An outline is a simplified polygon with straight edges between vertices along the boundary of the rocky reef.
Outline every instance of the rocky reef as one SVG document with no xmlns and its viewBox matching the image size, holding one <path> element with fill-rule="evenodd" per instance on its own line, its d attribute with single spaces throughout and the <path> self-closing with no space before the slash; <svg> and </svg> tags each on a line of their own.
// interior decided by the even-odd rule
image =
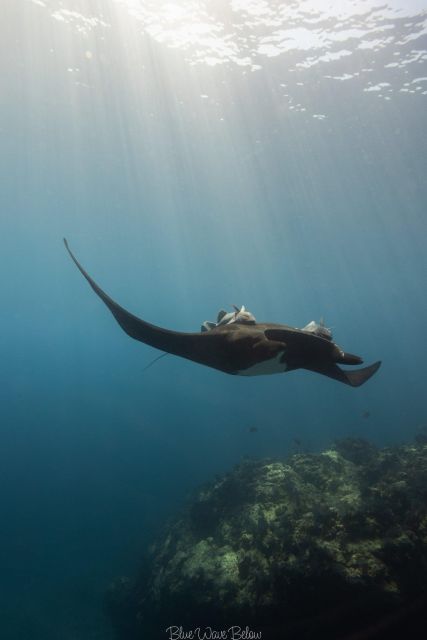
<svg viewBox="0 0 427 640">
<path fill-rule="evenodd" d="M 200 489 L 150 550 L 138 577 L 132 581 L 122 578 L 112 585 L 107 596 L 108 610 L 119 640 L 154 640 L 172 637 L 165 629 L 174 625 L 177 638 L 248 638 L 279 639 L 392 638 L 401 627 L 401 636 L 414 637 L 426 622 L 427 598 L 427 444 L 421 443 L 380 450 L 360 438 L 339 441 L 330 449 L 318 454 L 296 454 L 285 460 L 247 460 L 222 477 Z M 230 626 L 248 635 L 234 636 Z"/>
</svg>

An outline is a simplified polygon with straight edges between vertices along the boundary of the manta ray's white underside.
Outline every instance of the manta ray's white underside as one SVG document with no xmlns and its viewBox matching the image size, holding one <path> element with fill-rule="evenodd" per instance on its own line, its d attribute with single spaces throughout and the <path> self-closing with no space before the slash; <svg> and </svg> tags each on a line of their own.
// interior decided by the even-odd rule
<svg viewBox="0 0 427 640">
<path fill-rule="evenodd" d="M 246 369 L 238 371 L 236 375 L 249 376 L 269 375 L 286 372 L 288 368 L 286 362 L 282 362 L 280 361 L 286 351 L 284 350 L 277 354 L 274 358 L 261 362 Z"/>
</svg>

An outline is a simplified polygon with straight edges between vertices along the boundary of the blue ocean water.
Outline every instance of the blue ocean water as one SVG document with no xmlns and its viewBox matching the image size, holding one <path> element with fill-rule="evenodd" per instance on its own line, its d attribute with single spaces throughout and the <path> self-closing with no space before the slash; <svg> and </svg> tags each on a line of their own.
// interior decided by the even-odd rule
<svg viewBox="0 0 427 640">
<path fill-rule="evenodd" d="M 410 441 L 427 422 L 424 375 L 427 352 L 426 152 L 427 52 L 425 2 L 344 3 L 222 2 L 182 2 L 3 0 L 1 28 L 0 181 L 1 206 L 0 461 L 2 639 L 84 640 L 111 637 L 102 609 L 102 595 L 113 577 L 134 572 L 146 546 L 194 488 L 248 456 L 287 455 L 298 447 L 315 452 L 344 436 L 361 436 L 381 445 Z M 169 355 L 144 371 L 158 352 L 127 337 L 75 268 L 61 243 L 64 235 L 86 269 L 115 300 L 149 322 L 177 330 L 194 331 L 222 307 L 245 304 L 260 320 L 302 326 L 323 316 L 339 345 L 370 363 L 381 358 L 383 368 L 364 387 L 353 389 L 305 371 L 255 378 L 232 377 Z"/>
</svg>

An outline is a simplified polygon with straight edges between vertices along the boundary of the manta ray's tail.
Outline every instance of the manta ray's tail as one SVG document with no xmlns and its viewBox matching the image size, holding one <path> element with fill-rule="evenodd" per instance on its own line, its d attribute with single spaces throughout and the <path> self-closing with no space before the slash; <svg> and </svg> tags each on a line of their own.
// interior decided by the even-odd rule
<svg viewBox="0 0 427 640">
<path fill-rule="evenodd" d="M 349 371 L 341 369 L 340 367 L 335 364 L 316 365 L 305 368 L 326 376 L 353 387 L 358 387 L 362 385 L 374 375 L 381 365 L 381 361 L 378 361 L 369 366 L 356 370 Z"/>
</svg>

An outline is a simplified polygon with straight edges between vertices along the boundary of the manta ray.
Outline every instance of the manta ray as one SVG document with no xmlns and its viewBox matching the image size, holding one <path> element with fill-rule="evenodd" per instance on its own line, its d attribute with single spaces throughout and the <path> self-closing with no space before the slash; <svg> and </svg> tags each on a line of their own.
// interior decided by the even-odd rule
<svg viewBox="0 0 427 640">
<path fill-rule="evenodd" d="M 221 324 L 200 332 L 178 332 L 153 325 L 127 311 L 105 293 L 84 269 L 72 252 L 65 238 L 64 245 L 72 259 L 95 293 L 101 298 L 123 330 L 132 338 L 167 353 L 172 354 L 232 375 L 252 376 L 287 372 L 298 369 L 305 369 L 328 377 L 352 387 L 357 387 L 363 384 L 376 373 L 382 362 L 378 361 L 366 367 L 353 370 L 342 369 L 339 365 L 358 365 L 364 361 L 359 357 L 343 351 L 338 345 L 333 342 L 330 335 L 317 334 L 312 331 L 295 328 L 287 325 L 252 321 Z"/>
</svg>

